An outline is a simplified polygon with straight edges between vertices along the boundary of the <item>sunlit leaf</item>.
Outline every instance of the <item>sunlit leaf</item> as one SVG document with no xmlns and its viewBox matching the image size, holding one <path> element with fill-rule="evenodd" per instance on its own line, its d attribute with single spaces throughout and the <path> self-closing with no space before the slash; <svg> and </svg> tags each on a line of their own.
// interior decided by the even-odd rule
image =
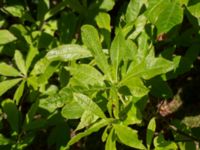
<svg viewBox="0 0 200 150">
<path fill-rule="evenodd" d="M 67 45 L 63 45 L 58 47 L 51 50 L 47 53 L 46 58 L 50 61 L 67 61 L 76 60 L 78 59 L 91 57 L 91 55 L 90 51 L 86 49 L 86 48 L 79 45 L 73 44 L 69 44 Z"/>
<path fill-rule="evenodd" d="M 7 64 L 3 62 L 1 63 L 0 64 L 0 74 L 6 76 L 11 76 L 15 77 L 16 76 L 20 76 L 20 74 L 15 68 L 10 65 Z"/>
<path fill-rule="evenodd" d="M 74 93 L 74 98 L 77 103 L 85 110 L 89 110 L 90 111 L 101 118 L 106 118 L 105 114 L 104 113 L 98 105 L 91 99 L 87 96 L 79 93 Z"/>
<path fill-rule="evenodd" d="M 20 81 L 23 79 L 9 79 L 11 80 L 7 80 L 0 82 L 0 97 L 2 95 L 7 91 L 14 86 Z"/>
<path fill-rule="evenodd" d="M 1 34 L 0 39 L 0 45 L 9 43 L 15 41 L 17 38 L 11 33 L 7 30 L 0 30 L 0 36 Z"/>
<path fill-rule="evenodd" d="M 103 52 L 100 41 L 99 36 L 97 31 L 93 26 L 89 25 L 85 25 L 81 27 L 82 40 L 83 42 L 91 52 L 92 54 L 95 58 L 96 62 L 100 69 L 102 69 L 103 72 L 108 75 L 109 73 L 109 69 L 110 71 L 109 67 L 105 54 Z"/>
<path fill-rule="evenodd" d="M 138 135 L 137 131 L 132 129 L 129 127 L 123 125 L 119 125 L 117 124 L 113 126 L 115 127 L 114 128 L 117 135 L 120 141 L 121 142 L 126 145 L 137 149 L 146 149 L 144 145 L 143 146 L 142 141 L 138 139 Z"/>
<path fill-rule="evenodd" d="M 19 70 L 25 75 L 27 74 L 26 65 L 25 66 L 25 61 L 21 52 L 17 50 L 16 49 L 14 56 L 15 62 Z"/>
<path fill-rule="evenodd" d="M 89 128 L 83 132 L 76 135 L 69 141 L 66 147 L 68 149 L 69 147 L 77 142 L 82 138 L 89 135 L 94 132 L 96 132 L 102 128 L 102 127 L 106 126 L 109 122 L 110 121 L 104 120 L 103 119 L 94 124 Z"/>
<path fill-rule="evenodd" d="M 152 141 L 153 137 L 156 127 L 156 123 L 155 118 L 152 118 L 149 123 L 147 128 L 146 141 L 148 149 L 150 150 L 150 148 Z"/>
</svg>

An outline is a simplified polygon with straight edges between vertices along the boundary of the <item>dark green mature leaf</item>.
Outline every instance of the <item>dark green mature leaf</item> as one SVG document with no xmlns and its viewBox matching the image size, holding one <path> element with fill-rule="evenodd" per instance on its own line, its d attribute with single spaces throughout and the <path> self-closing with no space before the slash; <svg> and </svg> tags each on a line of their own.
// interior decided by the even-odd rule
<svg viewBox="0 0 200 150">
<path fill-rule="evenodd" d="M 90 25 L 86 25 L 82 26 L 81 30 L 82 36 L 82 40 L 83 42 L 88 48 L 91 52 L 92 54 L 95 58 L 96 62 L 100 69 L 102 69 L 103 72 L 108 75 L 109 73 L 110 68 L 107 61 L 105 54 L 103 53 L 99 37 L 97 30 L 92 26 Z"/>
<path fill-rule="evenodd" d="M 96 132 L 102 128 L 102 127 L 106 126 L 109 122 L 110 121 L 106 120 L 103 119 L 99 121 L 94 124 L 89 128 L 83 132 L 76 135 L 69 141 L 66 147 L 68 150 L 69 148 L 69 147 L 77 142 L 82 138 L 89 135 L 94 132 Z"/>
<path fill-rule="evenodd" d="M 0 74 L 6 76 L 14 76 L 12 77 L 20 76 L 20 75 L 19 71 L 18 71 L 10 65 L 7 64 L 3 62 L 1 63 L 0 64 Z"/>
<path fill-rule="evenodd" d="M 147 148 L 150 150 L 150 148 L 154 134 L 156 127 L 156 125 L 155 118 L 152 118 L 149 123 L 147 128 L 147 132 L 146 137 Z"/>
<path fill-rule="evenodd" d="M 43 21 L 45 15 L 49 9 L 50 8 L 50 4 L 49 0 L 41 0 L 38 2 L 37 9 L 37 20 L 42 21 Z"/>
<path fill-rule="evenodd" d="M 23 79 L 9 79 L 11 80 L 7 80 L 0 82 L 0 97 L 2 95 L 7 91 L 14 86 Z"/>
<path fill-rule="evenodd" d="M 63 45 L 58 47 L 51 50 L 47 53 L 46 58 L 50 61 L 68 61 L 75 60 L 83 58 L 91 57 L 92 56 L 89 50 L 88 51 L 85 47 L 75 44 L 70 44 L 66 45 Z"/>
<path fill-rule="evenodd" d="M 110 52 L 110 56 L 112 64 L 114 80 L 117 81 L 118 79 L 118 67 L 120 64 L 124 56 L 124 54 L 126 50 L 126 42 L 122 32 L 120 30 L 117 35 L 115 37 L 111 45 Z"/>
<path fill-rule="evenodd" d="M 19 119 L 20 116 L 18 115 L 20 115 L 16 105 L 13 103 L 15 102 L 9 99 L 7 99 L 3 101 L 1 105 L 2 105 L 3 111 L 6 113 L 8 121 L 13 131 L 19 132 L 17 131 L 19 131 L 20 124 L 19 123 L 20 120 Z"/>
<path fill-rule="evenodd" d="M 0 36 L 1 34 L 0 39 L 0 45 L 9 43 L 15 41 L 17 38 L 11 33 L 7 30 L 0 30 Z"/>
<path fill-rule="evenodd" d="M 144 145 L 141 143 L 143 142 L 138 139 L 138 135 L 137 131 L 132 129 L 129 127 L 123 125 L 119 125 L 117 124 L 113 126 L 115 127 L 114 128 L 117 135 L 120 141 L 121 142 L 126 145 L 137 149 L 146 149 Z"/>
<path fill-rule="evenodd" d="M 101 109 L 92 99 L 85 95 L 78 93 L 74 93 L 73 96 L 74 94 L 74 99 L 84 110 L 88 110 L 90 111 L 101 118 L 104 118 L 105 120 L 106 117 L 104 113 Z"/>
</svg>

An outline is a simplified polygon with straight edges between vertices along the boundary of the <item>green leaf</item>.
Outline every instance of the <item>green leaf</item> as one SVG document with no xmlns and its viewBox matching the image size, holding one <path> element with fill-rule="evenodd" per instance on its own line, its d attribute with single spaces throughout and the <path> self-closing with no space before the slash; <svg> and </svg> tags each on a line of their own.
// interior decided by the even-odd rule
<svg viewBox="0 0 200 150">
<path fill-rule="evenodd" d="M 200 18 L 200 2 L 198 0 L 194 0 L 190 3 L 193 3 L 191 6 L 189 2 L 189 4 L 188 9 L 191 14 L 197 18 Z"/>
<path fill-rule="evenodd" d="M 91 134 L 92 133 L 96 132 L 102 128 L 102 127 L 106 126 L 109 122 L 109 121 L 103 119 L 94 124 L 89 128 L 83 132 L 75 135 L 68 143 L 66 147 L 66 149 L 69 149 L 69 147 L 77 142 L 82 138 Z"/>
<path fill-rule="evenodd" d="M 6 11 L 4 12 L 11 14 L 12 16 L 22 18 L 24 13 L 25 13 L 24 8 L 22 5 L 15 5 L 11 6 L 8 6 L 4 7 L 3 11 L 4 10 Z"/>
<path fill-rule="evenodd" d="M 120 30 L 117 35 L 115 37 L 111 45 L 110 52 L 110 56 L 112 64 L 114 76 L 114 80 L 117 81 L 118 79 L 118 67 L 120 64 L 123 58 L 124 54 L 126 50 L 126 42 L 122 32 Z"/>
<path fill-rule="evenodd" d="M 158 19 L 159 16 L 162 11 L 164 11 L 170 2 L 169 0 L 149 0 L 148 8 L 145 14 L 146 14 L 147 17 L 154 25 Z"/>
<path fill-rule="evenodd" d="M 77 81 L 78 79 L 81 84 L 82 82 L 82 85 L 99 86 L 103 86 L 104 84 L 104 78 L 103 76 L 98 70 L 91 66 L 90 65 L 82 64 L 83 65 L 78 65 L 67 68 L 66 69 L 70 71 L 70 72 Z"/>
<path fill-rule="evenodd" d="M 91 52 L 92 54 L 95 58 L 96 62 L 100 69 L 102 69 L 103 72 L 108 75 L 110 74 L 109 70 L 110 70 L 105 54 L 103 53 L 99 37 L 97 30 L 92 26 L 90 25 L 84 25 L 84 27 L 83 25 L 81 29 L 82 39 L 83 43 L 86 45 Z"/>
<path fill-rule="evenodd" d="M 72 99 L 71 101 L 67 102 L 66 103 L 64 107 L 62 109 L 61 113 L 64 118 L 71 119 L 77 119 L 81 117 L 84 113 L 84 109 L 80 108 L 79 104 L 75 101 Z"/>
<path fill-rule="evenodd" d="M 76 60 L 78 59 L 91 57 L 91 55 L 90 51 L 83 47 L 79 45 L 73 44 L 69 44 L 67 45 L 63 45 L 58 47 L 51 50 L 47 53 L 46 58 L 50 61 L 69 61 Z"/>
<path fill-rule="evenodd" d="M 142 5 L 141 4 L 141 0 L 130 0 L 130 1 L 127 8 L 126 13 L 126 19 L 127 23 L 135 21 L 140 12 L 140 10 Z"/>
<path fill-rule="evenodd" d="M 155 118 L 152 118 L 149 123 L 147 129 L 146 138 L 146 142 L 148 150 L 150 150 L 150 148 L 154 134 L 156 127 L 156 123 Z"/>
<path fill-rule="evenodd" d="M 0 135 L 0 145 L 2 146 L 3 145 L 7 145 L 11 143 L 10 139 L 9 139 L 3 136 L 5 135 L 1 134 Z"/>
<path fill-rule="evenodd" d="M 142 80 L 140 78 L 136 77 L 132 78 L 128 79 L 130 80 L 126 80 L 126 82 L 123 82 L 123 85 L 127 86 L 129 89 L 132 95 L 136 97 L 142 97 L 146 95 L 147 93 L 148 95 L 149 90 L 144 84 Z"/>
<path fill-rule="evenodd" d="M 92 112 L 94 114 L 100 117 L 101 118 L 106 118 L 106 117 L 104 113 L 98 105 L 91 99 L 87 96 L 79 93 L 74 93 L 73 96 L 74 94 L 74 99 L 84 110 L 88 110 Z"/>
<path fill-rule="evenodd" d="M 110 15 L 107 13 L 103 12 L 99 12 L 97 16 L 96 15 L 95 20 L 99 28 L 108 30 L 110 32 L 111 31 L 110 22 Z"/>
<path fill-rule="evenodd" d="M 101 10 L 102 9 L 108 11 L 112 10 L 112 8 L 113 8 L 115 4 L 115 0 L 102 0 L 104 1 L 100 1 L 100 4 L 99 9 Z"/>
<path fill-rule="evenodd" d="M 13 131 L 14 131 L 18 132 L 19 130 L 19 124 L 20 126 L 19 118 L 20 116 L 18 115 L 20 115 L 16 105 L 13 103 L 15 102 L 9 99 L 7 99 L 3 101 L 2 104 L 3 111 L 6 113 L 7 117 L 7 119 Z"/>
<path fill-rule="evenodd" d="M 165 9 L 165 10 L 161 12 L 155 24 L 158 30 L 158 35 L 162 33 L 166 33 L 171 29 L 177 25 L 182 23 L 183 19 L 183 8 L 181 8 L 180 4 L 177 3 L 173 1 L 174 2 L 169 3 Z"/>
<path fill-rule="evenodd" d="M 9 79 L 11 80 L 7 80 L 0 82 L 0 97 L 2 95 L 7 91 L 14 86 L 20 81 L 23 79 Z"/>
<path fill-rule="evenodd" d="M 14 76 L 12 77 L 20 76 L 20 73 L 14 68 L 10 65 L 7 64 L 3 62 L 1 63 L 0 64 L 0 74 L 6 76 Z"/>
<path fill-rule="evenodd" d="M 15 62 L 19 70 L 25 75 L 27 75 L 26 64 L 25 66 L 25 61 L 21 52 L 17 50 L 16 49 L 14 56 Z"/>
<path fill-rule="evenodd" d="M 76 129 L 76 131 L 84 128 L 87 127 L 96 121 L 97 121 L 97 120 L 99 117 L 95 115 L 90 111 L 86 111 L 88 110 L 84 111 L 84 112 L 81 117 L 81 119 Z"/>
<path fill-rule="evenodd" d="M 19 104 L 20 100 L 21 96 L 22 97 L 24 89 L 25 83 L 27 81 L 23 80 L 20 84 L 16 91 L 14 95 L 14 98 L 13 98 L 17 105 Z"/>
<path fill-rule="evenodd" d="M 115 127 L 114 128 L 117 135 L 120 141 L 121 142 L 126 145 L 137 149 L 146 149 L 144 145 L 143 146 L 142 141 L 138 139 L 138 135 L 137 131 L 132 129 L 129 127 L 123 125 L 119 125 L 117 124 L 113 126 Z"/>
<path fill-rule="evenodd" d="M 26 65 L 26 70 L 28 70 L 35 56 L 39 53 L 38 50 L 39 49 L 37 49 L 32 46 L 29 48 L 29 51 L 27 55 L 26 60 L 25 67 Z"/>
<path fill-rule="evenodd" d="M 37 20 L 43 21 L 45 15 L 49 9 L 50 8 L 50 4 L 49 0 L 40 0 L 39 2 L 38 0 L 37 11 Z"/>
<path fill-rule="evenodd" d="M 46 69 L 43 74 L 38 77 L 38 82 L 41 86 L 43 84 L 47 84 L 48 80 L 58 68 L 60 64 L 59 62 L 52 62 Z"/>
<path fill-rule="evenodd" d="M 9 43 L 15 41 L 17 38 L 11 33 L 7 30 L 0 30 L 0 36 L 1 34 L 0 39 L 0 45 Z"/>
<path fill-rule="evenodd" d="M 117 150 L 116 147 L 116 135 L 113 133 L 115 133 L 113 128 L 112 128 L 108 136 L 105 147 L 105 150 Z"/>
<path fill-rule="evenodd" d="M 154 142 L 155 150 L 167 150 L 165 149 L 171 150 L 169 149 L 177 150 L 178 148 L 175 142 L 171 141 L 166 141 L 163 136 L 164 135 L 160 134 L 158 136 L 154 138 Z"/>
</svg>

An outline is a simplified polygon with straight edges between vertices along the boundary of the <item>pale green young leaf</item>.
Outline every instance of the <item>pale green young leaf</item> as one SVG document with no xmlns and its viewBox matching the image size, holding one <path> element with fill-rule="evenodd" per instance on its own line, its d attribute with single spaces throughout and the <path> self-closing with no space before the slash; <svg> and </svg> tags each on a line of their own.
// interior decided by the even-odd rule
<svg viewBox="0 0 200 150">
<path fill-rule="evenodd" d="M 83 94 L 77 93 L 72 94 L 74 95 L 74 99 L 84 110 L 88 110 L 92 112 L 90 113 L 93 113 L 101 118 L 106 118 L 105 114 L 104 113 L 101 109 L 92 99 L 87 96 Z"/>
<path fill-rule="evenodd" d="M 0 82 L 0 97 L 2 95 L 7 91 L 14 86 L 23 79 L 18 79 L 20 78 L 16 79 L 13 79 L 7 80 Z"/>
<path fill-rule="evenodd" d="M 1 34 L 0 39 L 0 45 L 9 43 L 15 41 L 17 39 L 12 33 L 7 30 L 0 30 L 0 36 Z"/>
<path fill-rule="evenodd" d="M 26 64 L 25 66 L 25 61 L 22 54 L 19 50 L 16 50 L 14 56 L 15 62 L 19 70 L 25 75 L 27 75 Z"/>
<path fill-rule="evenodd" d="M 144 145 L 143 145 L 141 140 L 138 139 L 138 135 L 137 131 L 132 129 L 129 127 L 122 125 L 117 124 L 113 126 L 115 127 L 114 128 L 117 135 L 120 141 L 121 142 L 126 145 L 137 149 L 146 149 Z"/>
<path fill-rule="evenodd" d="M 130 79 L 125 81 L 123 84 L 124 85 L 128 87 L 132 95 L 136 97 L 142 97 L 146 95 L 149 91 L 150 90 L 146 87 L 141 79 L 142 78 L 136 77 L 132 77 L 134 78 L 130 78 Z"/>
<path fill-rule="evenodd" d="M 25 12 L 24 7 L 21 5 L 12 5 L 10 6 L 5 6 L 3 10 L 7 13 L 8 13 L 15 17 L 19 17 L 19 18 L 23 17 L 23 16 Z"/>
<path fill-rule="evenodd" d="M 138 124 L 142 122 L 142 115 L 140 111 L 137 106 L 133 103 L 131 103 L 126 107 L 125 112 L 126 118 L 127 119 L 123 120 L 123 124 L 125 125 L 129 125 Z"/>
<path fill-rule="evenodd" d="M 69 149 L 71 145 L 75 144 L 77 142 L 82 138 L 91 134 L 98 131 L 103 127 L 107 125 L 109 122 L 108 120 L 101 119 L 101 120 L 92 125 L 92 126 L 83 132 L 75 135 L 68 143 L 66 147 L 66 149 Z"/>
<path fill-rule="evenodd" d="M 16 105 L 18 105 L 20 101 L 21 96 L 22 97 L 24 89 L 25 83 L 27 81 L 23 80 L 20 84 L 15 92 L 14 97 L 15 98 L 13 98 L 16 103 Z"/>
<path fill-rule="evenodd" d="M 76 131 L 84 128 L 87 127 L 96 121 L 98 120 L 96 119 L 100 118 L 92 113 L 90 112 L 92 111 L 86 111 L 88 110 L 84 111 L 84 112 L 81 117 L 81 119 L 76 129 Z"/>
<path fill-rule="evenodd" d="M 3 145 L 7 145 L 11 143 L 10 139 L 9 139 L 3 136 L 5 135 L 1 134 L 0 135 L 0 145 L 2 146 Z"/>
<path fill-rule="evenodd" d="M 69 44 L 67 45 L 63 45 L 58 47 L 51 50 L 47 53 L 46 58 L 50 61 L 70 61 L 79 59 L 83 58 L 87 58 L 92 56 L 90 51 L 84 47 L 76 44 Z"/>
<path fill-rule="evenodd" d="M 157 32 L 158 35 L 163 33 L 167 33 L 169 31 L 174 27 L 177 25 L 182 23 L 183 19 L 183 9 L 180 4 L 177 3 L 173 1 L 174 2 L 169 3 L 165 9 L 165 10 L 161 12 L 155 24 L 156 26 L 158 31 Z"/>
<path fill-rule="evenodd" d="M 112 10 L 112 8 L 113 8 L 115 4 L 115 0 L 102 0 L 104 1 L 100 1 L 100 4 L 99 9 L 102 9 L 108 11 Z"/>
<path fill-rule="evenodd" d="M 127 46 L 126 48 L 126 42 L 122 32 L 120 30 L 117 35 L 115 37 L 111 45 L 110 52 L 110 56 L 112 64 L 113 72 L 113 76 L 115 81 L 119 80 L 118 79 L 118 67 L 120 64 L 124 56 L 124 54 L 127 49 L 126 50 Z"/>
<path fill-rule="evenodd" d="M 155 118 L 152 118 L 149 123 L 147 129 L 146 136 L 146 140 L 147 148 L 150 150 L 150 148 L 154 134 L 156 127 L 156 123 Z"/>
<path fill-rule="evenodd" d="M 114 129 L 112 128 L 108 136 L 105 147 L 105 150 L 117 150 L 116 147 L 116 137 Z"/>
<path fill-rule="evenodd" d="M 51 62 L 52 61 L 50 61 L 45 57 L 41 58 L 43 59 L 38 60 L 34 66 L 34 67 L 31 72 L 30 74 L 34 76 L 39 75 L 44 73 L 46 69 L 49 65 Z"/>
<path fill-rule="evenodd" d="M 19 124 L 20 126 L 19 121 L 19 116 L 20 118 L 19 114 L 20 115 L 16 105 L 15 104 L 13 100 L 7 99 L 3 101 L 1 105 L 2 105 L 3 110 L 6 114 L 7 115 L 7 119 L 13 131 L 14 131 L 18 132 L 19 130 Z"/>
<path fill-rule="evenodd" d="M 195 3 L 193 5 L 189 5 L 188 8 L 189 12 L 194 16 L 197 18 L 200 18 L 200 1 L 196 0 L 192 1 Z"/>
<path fill-rule="evenodd" d="M 3 62 L 1 63 L 0 64 L 0 75 L 7 76 L 14 76 L 12 77 L 20 76 L 20 72 L 19 72 L 14 68 L 10 65 L 7 64 Z"/>
<path fill-rule="evenodd" d="M 158 19 L 159 16 L 161 12 L 165 10 L 167 6 L 170 2 L 169 0 L 149 0 L 148 5 L 147 12 L 146 10 L 145 14 L 150 21 L 150 23 L 151 21 L 154 25 Z"/>
<path fill-rule="evenodd" d="M 107 13 L 103 12 L 99 12 L 97 16 L 96 15 L 95 20 L 99 28 L 108 30 L 110 32 L 111 31 L 110 22 L 110 15 Z"/>
<path fill-rule="evenodd" d="M 135 21 L 136 19 L 139 14 L 142 4 L 141 5 L 141 0 L 130 0 L 130 1 L 127 8 L 126 13 L 126 19 L 127 23 Z"/>
<path fill-rule="evenodd" d="M 82 36 L 82 40 L 85 45 L 90 50 L 92 54 L 95 58 L 96 62 L 100 69 L 102 69 L 103 72 L 108 75 L 109 74 L 110 74 L 109 70 L 110 70 L 107 60 L 107 59 L 104 53 L 103 52 L 100 41 L 99 36 L 97 31 L 93 26 L 89 25 L 84 25 L 83 27 L 82 25 L 81 32 Z"/>
<path fill-rule="evenodd" d="M 81 108 L 77 102 L 72 99 L 70 101 L 66 102 L 65 106 L 63 107 L 61 113 L 64 118 L 71 119 L 77 119 L 81 117 L 81 115 L 82 117 L 84 113 L 84 109 Z"/>
<path fill-rule="evenodd" d="M 83 65 L 78 65 L 67 68 L 66 69 L 70 71 L 70 72 L 76 80 L 79 80 L 83 85 L 98 86 L 103 86 L 104 84 L 104 78 L 103 76 L 98 70 L 91 66 L 90 65 L 82 64 Z"/>
</svg>

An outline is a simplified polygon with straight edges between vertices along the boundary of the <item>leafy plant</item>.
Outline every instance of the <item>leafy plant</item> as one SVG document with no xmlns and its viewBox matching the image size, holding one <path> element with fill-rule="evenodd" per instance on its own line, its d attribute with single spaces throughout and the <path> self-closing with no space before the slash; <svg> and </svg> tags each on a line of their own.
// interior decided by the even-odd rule
<svg viewBox="0 0 200 150">
<path fill-rule="evenodd" d="M 101 141 L 105 143 L 105 150 L 126 149 L 127 146 L 136 149 L 186 149 L 188 145 L 193 149 L 198 146 L 199 136 L 193 135 L 192 128 L 185 128 L 184 122 L 178 121 L 174 118 L 170 120 L 165 116 L 173 113 L 180 105 L 176 104 L 183 99 L 179 92 L 175 92 L 170 83 L 189 72 L 198 59 L 200 45 L 198 41 L 199 35 L 199 2 L 187 0 L 182 1 L 176 0 L 132 0 L 128 1 L 100 0 L 56 0 L 52 1 L 46 0 L 35 1 L 35 0 L 18 2 L 10 1 L 1 1 L 0 6 L 0 55 L 1 59 L 0 66 L 0 98 L 1 102 L 0 149 L 77 149 L 92 149 L 83 142 L 93 135 L 101 134 Z M 168 103 L 162 99 L 173 99 Z M 94 138 L 100 141 L 99 135 Z M 185 142 L 185 137 L 191 140 Z M 170 137 L 167 137 L 166 133 L 170 133 Z M 162 115 L 163 110 L 165 115 Z"/>
</svg>

